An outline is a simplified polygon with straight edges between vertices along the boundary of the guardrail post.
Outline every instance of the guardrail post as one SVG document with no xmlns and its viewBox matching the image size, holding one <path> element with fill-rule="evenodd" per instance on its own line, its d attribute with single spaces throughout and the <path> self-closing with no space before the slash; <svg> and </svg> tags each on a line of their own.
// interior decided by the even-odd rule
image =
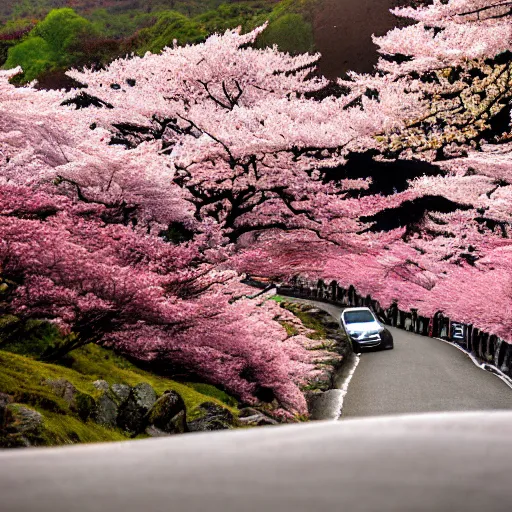
<svg viewBox="0 0 512 512">
<path fill-rule="evenodd" d="M 472 352 L 471 337 L 472 325 L 470 324 L 463 324 L 464 328 L 464 339 L 466 347 L 466 350 L 471 353 Z"/>
<path fill-rule="evenodd" d="M 332 302 L 336 302 L 337 297 L 338 285 L 337 281 L 333 280 L 330 285 L 330 297 L 329 297 Z"/>
<path fill-rule="evenodd" d="M 475 329 L 474 332 L 473 342 L 474 342 L 475 353 L 478 357 L 483 358 L 483 351 L 482 347 L 483 341 L 481 333 L 478 329 Z"/>
<path fill-rule="evenodd" d="M 355 293 L 355 288 L 351 285 L 350 284 L 348 291 L 348 306 L 354 306 L 355 304 L 355 297 L 354 299 Z"/>
<path fill-rule="evenodd" d="M 496 336 L 486 333 L 487 342 L 486 345 L 487 350 L 485 355 L 486 361 L 491 362 L 492 362 L 494 358 L 495 348 L 495 342 Z"/>
<path fill-rule="evenodd" d="M 318 280 L 316 286 L 317 294 L 317 298 L 323 299 L 324 297 L 324 290 L 325 286 L 323 280 L 319 279 L 321 280 Z"/>
<path fill-rule="evenodd" d="M 441 338 L 449 339 L 449 318 L 445 317 L 443 317 L 441 324 L 441 326 L 439 336 Z"/>
<path fill-rule="evenodd" d="M 421 316 L 422 324 L 421 334 L 425 336 L 428 336 L 429 319 L 425 317 Z"/>
<path fill-rule="evenodd" d="M 396 316 L 396 326 L 397 328 L 401 328 L 402 326 L 402 311 L 398 308 L 397 307 Z"/>
<path fill-rule="evenodd" d="M 433 326 L 433 337 L 439 337 L 441 331 L 442 323 L 442 314 L 439 312 L 434 315 Z"/>
<path fill-rule="evenodd" d="M 508 375 L 509 375 L 510 369 L 510 365 L 512 357 L 512 345 L 506 343 L 506 347 L 504 353 L 503 362 L 500 369 L 504 373 Z"/>
<path fill-rule="evenodd" d="M 494 366 L 498 368 L 499 368 L 502 362 L 503 356 L 503 352 L 502 348 L 504 348 L 503 345 L 503 341 L 500 337 L 496 338 L 494 354 L 493 361 Z"/>
</svg>

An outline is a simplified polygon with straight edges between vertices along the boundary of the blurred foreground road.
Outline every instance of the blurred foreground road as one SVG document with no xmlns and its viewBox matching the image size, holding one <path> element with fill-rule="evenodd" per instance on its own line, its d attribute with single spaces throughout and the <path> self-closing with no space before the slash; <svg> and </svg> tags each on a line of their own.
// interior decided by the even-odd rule
<svg viewBox="0 0 512 512">
<path fill-rule="evenodd" d="M 262 512 L 330 512 L 337 511 L 366 512 L 451 512 L 455 510 L 474 512 L 510 511 L 510 453 L 512 449 L 512 413 L 479 413 L 424 415 L 321 422 L 290 426 L 260 427 L 255 429 L 180 435 L 174 437 L 119 443 L 61 448 L 0 451 L 0 511 L 5 512 Z"/>
</svg>

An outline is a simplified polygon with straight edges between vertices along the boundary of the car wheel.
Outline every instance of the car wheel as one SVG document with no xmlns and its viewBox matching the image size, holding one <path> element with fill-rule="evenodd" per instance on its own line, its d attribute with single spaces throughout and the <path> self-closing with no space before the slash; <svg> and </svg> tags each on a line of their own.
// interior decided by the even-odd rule
<svg viewBox="0 0 512 512">
<path fill-rule="evenodd" d="M 383 333 L 382 336 L 384 343 L 384 348 L 387 349 L 393 349 L 394 347 L 394 341 L 392 335 L 389 330 L 386 329 Z"/>
</svg>

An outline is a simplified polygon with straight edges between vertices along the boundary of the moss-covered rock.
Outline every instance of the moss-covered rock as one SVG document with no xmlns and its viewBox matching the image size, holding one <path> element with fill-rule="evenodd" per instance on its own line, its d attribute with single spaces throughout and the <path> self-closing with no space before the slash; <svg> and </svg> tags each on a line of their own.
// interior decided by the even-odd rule
<svg viewBox="0 0 512 512">
<path fill-rule="evenodd" d="M 4 412 L 4 426 L 3 431 L 0 435 L 0 446 L 9 447 L 27 447 L 41 444 L 42 440 L 41 436 L 43 424 L 43 416 L 37 411 L 24 405 L 11 403 L 6 406 Z"/>
<path fill-rule="evenodd" d="M 224 430 L 233 428 L 238 425 L 235 416 L 228 410 L 212 402 L 207 402 L 200 405 L 197 412 L 200 416 L 198 418 L 188 423 L 189 430 L 193 432 L 203 431 Z"/>
<path fill-rule="evenodd" d="M 147 415 L 157 400 L 157 396 L 153 388 L 147 383 L 140 383 L 133 388 L 127 400 L 119 410 L 117 418 L 117 425 L 124 430 L 136 434 L 142 433 L 145 429 L 147 425 Z"/>
<path fill-rule="evenodd" d="M 96 403 L 95 409 L 93 417 L 95 422 L 103 426 L 114 428 L 118 423 L 118 419 L 119 409 L 115 401 L 111 396 L 109 392 L 105 390 L 99 398 Z"/>
<path fill-rule="evenodd" d="M 119 406 L 123 405 L 128 399 L 130 395 L 131 390 L 130 386 L 122 384 L 113 384 L 111 388 L 112 394 L 114 395 L 115 399 Z"/>
<path fill-rule="evenodd" d="M 159 398 L 153 406 L 148 415 L 149 435 L 157 429 L 162 432 L 170 434 L 185 433 L 188 429 L 186 419 L 186 409 L 184 401 L 176 392 L 169 390 L 163 396 Z"/>
</svg>

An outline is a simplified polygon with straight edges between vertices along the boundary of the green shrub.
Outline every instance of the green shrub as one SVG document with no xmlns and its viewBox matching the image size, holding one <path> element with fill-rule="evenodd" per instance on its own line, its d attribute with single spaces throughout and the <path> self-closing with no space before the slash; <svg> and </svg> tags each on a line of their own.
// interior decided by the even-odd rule
<svg viewBox="0 0 512 512">
<path fill-rule="evenodd" d="M 173 45 L 175 38 L 179 44 L 196 43 L 201 41 L 206 37 L 207 33 L 196 23 L 186 16 L 175 11 L 168 11 L 159 14 L 156 23 L 151 27 L 141 30 L 138 35 L 135 42 L 138 54 L 143 54 L 147 52 L 158 53 L 165 47 Z"/>
<path fill-rule="evenodd" d="M 66 8 L 60 9 L 52 10 L 43 21 L 38 24 L 30 34 L 30 37 L 40 37 L 44 39 L 51 51 L 55 54 L 57 58 L 63 61 L 70 57 L 68 55 L 68 50 L 77 44 L 81 39 L 90 37 L 96 35 L 93 26 L 89 21 L 75 13 L 74 9 Z"/>
<path fill-rule="evenodd" d="M 27 82 L 34 80 L 40 75 L 57 67 L 57 62 L 46 41 L 40 37 L 31 37 L 26 40 L 12 47 L 8 51 L 8 56 L 4 68 L 9 69 L 21 66 L 24 72 L 23 79 Z"/>
<path fill-rule="evenodd" d="M 24 73 L 20 80 L 27 82 L 35 79 L 45 73 L 59 69 L 64 69 L 83 59 L 85 55 L 81 48 L 82 41 L 93 38 L 97 35 L 92 24 L 87 20 L 78 15 L 70 8 L 52 10 L 45 19 L 37 25 L 28 35 L 26 39 L 9 49 L 5 68 L 13 68 L 17 66 L 22 66 Z"/>
</svg>

